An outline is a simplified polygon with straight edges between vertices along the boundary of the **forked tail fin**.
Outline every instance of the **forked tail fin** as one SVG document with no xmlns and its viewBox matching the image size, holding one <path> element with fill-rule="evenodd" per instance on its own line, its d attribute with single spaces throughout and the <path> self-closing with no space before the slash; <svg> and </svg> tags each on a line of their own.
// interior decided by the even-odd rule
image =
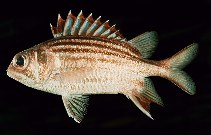
<svg viewBox="0 0 211 135">
<path fill-rule="evenodd" d="M 188 74 L 181 70 L 183 68 L 191 62 L 195 57 L 197 53 L 198 48 L 198 44 L 194 43 L 193 43 L 180 51 L 171 57 L 170 58 L 157 62 L 162 66 L 163 66 L 170 69 L 169 70 L 168 74 L 163 78 L 166 78 L 172 82 L 186 92 L 191 95 L 195 94 L 195 84 L 192 80 L 190 76 Z"/>
<path fill-rule="evenodd" d="M 198 45 L 194 43 L 195 44 L 190 45 L 169 58 L 161 61 L 159 61 L 156 63 L 168 70 L 167 74 L 163 76 L 162 77 L 166 78 L 175 84 L 183 90 L 188 93 L 192 95 L 195 93 L 195 85 L 191 78 L 185 72 L 181 70 L 183 68 L 193 60 L 197 53 Z M 149 78 L 143 78 L 143 80 L 139 80 L 141 84 L 140 88 L 139 90 L 135 89 L 129 92 L 130 93 L 125 93 L 126 96 L 130 98 L 139 109 L 145 114 L 152 119 L 153 119 L 150 114 L 149 109 L 150 111 L 150 103 L 153 102 L 159 105 L 163 106 L 163 103 L 160 97 L 155 90 L 153 84 Z"/>
</svg>

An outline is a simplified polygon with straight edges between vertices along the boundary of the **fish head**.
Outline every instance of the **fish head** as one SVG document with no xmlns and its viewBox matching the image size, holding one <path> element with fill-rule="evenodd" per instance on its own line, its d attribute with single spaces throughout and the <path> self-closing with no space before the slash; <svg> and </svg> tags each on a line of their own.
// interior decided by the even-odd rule
<svg viewBox="0 0 211 135">
<path fill-rule="evenodd" d="M 47 64 L 47 59 L 46 50 L 42 48 L 38 47 L 35 46 L 35 47 L 29 49 L 16 54 L 13 58 L 7 70 L 7 75 L 12 78 L 21 83 L 27 86 L 35 88 L 36 86 L 41 85 L 42 85 L 44 79 L 46 79 L 46 76 L 45 76 L 48 71 Z"/>
</svg>

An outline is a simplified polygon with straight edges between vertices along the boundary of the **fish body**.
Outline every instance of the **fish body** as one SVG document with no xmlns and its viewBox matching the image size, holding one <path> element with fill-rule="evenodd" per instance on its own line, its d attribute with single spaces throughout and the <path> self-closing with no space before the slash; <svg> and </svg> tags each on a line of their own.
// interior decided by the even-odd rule
<svg viewBox="0 0 211 135">
<path fill-rule="evenodd" d="M 159 76 L 167 79 L 171 81 L 187 93 L 191 94 L 195 94 L 195 87 L 194 83 L 188 75 L 184 71 L 180 70 L 187 65 L 196 55 L 198 45 L 195 43 L 185 48 L 168 59 L 158 61 L 148 60 L 148 59 L 153 53 L 158 41 L 156 32 L 147 32 L 136 37 L 128 41 L 115 29 L 115 26 L 109 26 L 108 21 L 104 23 L 100 23 L 100 17 L 95 20 L 93 20 L 91 13 L 86 19 L 81 11 L 76 18 L 70 11 L 65 21 L 58 15 L 58 20 L 57 27 L 50 26 L 54 37 L 54 38 L 39 44 L 31 48 L 16 54 L 7 70 L 8 76 L 30 87 L 62 96 L 63 101 L 68 114 L 71 117 L 77 122 L 81 122 L 85 114 L 88 103 L 88 95 L 95 94 L 123 94 L 133 101 L 138 108 L 149 117 L 152 118 L 149 112 L 151 102 L 163 105 L 161 98 L 159 96 L 155 90 L 152 81 L 147 77 L 152 76 Z"/>
</svg>

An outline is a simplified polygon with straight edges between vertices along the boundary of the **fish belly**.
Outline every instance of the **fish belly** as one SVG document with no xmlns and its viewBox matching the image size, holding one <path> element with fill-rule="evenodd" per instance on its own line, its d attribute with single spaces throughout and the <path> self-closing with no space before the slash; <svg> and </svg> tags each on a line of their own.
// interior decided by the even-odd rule
<svg viewBox="0 0 211 135">
<path fill-rule="evenodd" d="M 89 73 L 80 79 L 78 77 L 77 79 L 72 81 L 72 84 L 71 82 L 62 84 L 63 86 L 61 87 L 68 87 L 67 89 L 63 89 L 63 91 L 66 91 L 65 94 L 111 94 L 124 93 L 124 92 L 132 89 L 136 86 L 135 84 L 137 80 L 141 77 L 138 73 L 130 72 L 126 71 L 122 68 L 116 67 L 117 68 L 101 69 L 93 69 L 93 71 Z"/>
</svg>

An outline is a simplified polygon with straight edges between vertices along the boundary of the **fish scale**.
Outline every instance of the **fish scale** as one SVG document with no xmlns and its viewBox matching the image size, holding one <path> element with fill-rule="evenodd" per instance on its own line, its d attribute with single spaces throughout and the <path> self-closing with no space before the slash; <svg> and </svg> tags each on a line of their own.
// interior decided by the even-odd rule
<svg viewBox="0 0 211 135">
<path fill-rule="evenodd" d="M 120 81 L 123 77 L 127 78 L 129 74 L 130 75 L 132 76 L 131 73 L 127 73 L 130 72 L 126 69 L 135 70 L 128 67 L 126 68 L 124 64 L 117 66 L 117 64 L 111 63 L 109 61 L 106 63 L 110 65 L 108 65 L 107 66 L 105 62 L 96 61 L 97 63 L 97 64 L 92 62 L 92 64 L 87 64 L 89 63 L 88 59 L 86 63 L 84 61 L 88 58 L 81 59 L 81 58 L 77 60 L 73 59 L 75 58 L 73 55 L 73 58 L 70 58 L 69 55 L 64 55 L 63 58 L 60 58 L 61 60 L 61 68 L 65 68 L 65 70 L 70 69 L 85 67 L 85 65 L 90 65 L 90 67 L 94 66 L 94 69 L 92 70 L 96 71 L 92 73 L 91 76 L 88 76 L 84 75 L 86 79 L 86 82 L 90 82 L 84 86 L 83 87 L 84 89 L 77 89 L 77 92 L 83 92 L 83 94 L 89 94 L 94 91 L 97 93 L 102 93 L 100 92 L 106 93 L 106 90 L 108 89 L 98 89 L 90 91 L 86 91 L 86 88 L 88 86 L 91 86 L 96 85 L 97 82 L 99 84 L 98 87 L 106 87 L 104 86 L 100 86 L 101 82 L 97 81 L 98 82 L 94 81 L 94 82 L 91 80 L 103 80 L 99 78 L 104 78 L 104 80 L 113 80 L 111 79 L 114 75 L 116 77 L 114 78 L 119 78 Z M 118 70 L 114 70 L 112 69 L 116 67 L 118 67 L 121 69 L 125 68 L 125 71 L 128 71 L 126 72 L 118 72 Z M 72 85 L 76 85 L 78 88 L 78 82 L 82 81 L 84 80 L 82 80 L 76 81 L 76 84 L 72 84 Z M 113 81 L 109 81 L 111 82 L 107 82 L 107 84 L 108 84 Z M 71 90 L 75 91 L 76 90 L 70 89 L 71 92 Z M 121 63 L 121 59 L 120 58 L 120 62 L 118 63 Z M 111 67 L 107 69 L 106 68 L 106 67 Z M 61 71 L 64 69 L 60 69 Z M 126 60 L 124 59 L 122 59 L 122 60 Z M 129 62 L 124 62 L 127 63 Z M 89 84 L 92 83 L 94 84 Z M 138 74 L 137 72 L 136 74 Z M 129 79 L 131 79 L 130 77 Z"/>
<path fill-rule="evenodd" d="M 71 81 L 71 85 L 75 85 L 77 87 L 81 85 L 80 82 L 87 82 L 82 84 L 84 89 L 72 89 L 74 88 L 69 89 L 70 93 L 74 94 L 74 91 L 77 91 L 77 93 L 89 94 L 93 93 L 94 90 L 96 92 L 94 93 L 99 93 L 99 94 L 103 92 L 104 93 L 109 93 L 106 88 L 104 87 L 108 84 L 112 83 L 117 80 L 123 84 L 129 80 L 133 78 L 129 76 L 133 76 L 133 77 L 135 80 L 137 76 L 138 78 L 138 73 L 130 73 L 133 71 L 122 72 L 117 70 L 113 70 L 114 65 L 109 64 L 107 67 L 111 66 L 109 67 L 111 68 L 107 68 L 101 67 L 102 68 L 97 67 L 93 68 L 94 72 L 90 75 L 83 74 L 83 78 L 79 80 L 78 79 Z M 117 88 L 115 93 L 116 93 L 121 90 Z M 111 91 L 110 93 L 113 93 L 114 90 L 108 89 Z M 115 77 L 115 79 L 111 79 L 113 78 L 114 75 Z M 96 85 L 99 88 L 95 88 Z M 90 87 L 92 87 L 92 90 L 90 90 Z M 120 65 L 119 68 L 121 68 Z M 124 79 L 121 78 L 125 77 L 124 78 Z M 74 64 L 77 65 L 79 64 Z M 116 65 L 115 67 L 117 67 Z"/>
</svg>

